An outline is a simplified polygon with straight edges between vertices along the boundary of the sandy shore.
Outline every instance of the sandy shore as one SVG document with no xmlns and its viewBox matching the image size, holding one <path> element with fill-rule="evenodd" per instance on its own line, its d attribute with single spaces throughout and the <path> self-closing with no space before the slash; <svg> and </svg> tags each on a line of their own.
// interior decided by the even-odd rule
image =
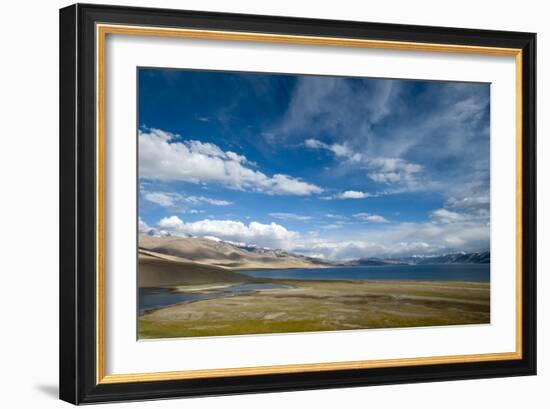
<svg viewBox="0 0 550 409">
<path fill-rule="evenodd" d="M 263 290 L 244 295 L 206 300 L 171 306 L 148 312 L 139 317 L 138 329 L 140 338 L 184 337 L 314 331 L 427 326 L 490 323 L 490 292 L 488 283 L 393 281 L 333 281 L 271 280 L 286 285 L 290 288 Z"/>
</svg>

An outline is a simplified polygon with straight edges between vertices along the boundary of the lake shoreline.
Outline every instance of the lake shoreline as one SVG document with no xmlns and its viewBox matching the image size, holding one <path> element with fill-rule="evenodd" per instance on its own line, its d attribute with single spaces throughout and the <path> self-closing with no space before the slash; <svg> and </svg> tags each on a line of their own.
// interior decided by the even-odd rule
<svg viewBox="0 0 550 409">
<path fill-rule="evenodd" d="M 359 266 L 344 266 L 324 268 L 299 268 L 266 270 L 262 269 L 251 270 L 239 272 L 243 275 L 257 279 L 289 279 L 351 281 L 373 280 L 378 281 L 384 280 L 389 281 L 453 281 L 476 282 L 490 282 L 490 264 L 468 264 L 450 263 L 448 264 L 427 264 L 405 265 Z"/>
<path fill-rule="evenodd" d="M 332 283 L 336 284 L 340 283 L 384 283 L 393 282 L 399 285 L 403 280 L 386 279 L 384 280 L 338 280 L 334 279 L 320 280 L 287 279 L 285 278 L 270 278 L 268 279 L 255 279 L 248 282 L 236 283 L 222 283 L 203 286 L 189 286 L 191 288 L 181 288 L 186 286 L 150 287 L 141 288 L 140 290 L 167 290 L 172 293 L 194 293 L 209 292 L 244 284 L 275 284 L 279 283 L 283 285 L 306 285 L 309 283 Z M 407 284 L 432 285 L 437 285 L 437 283 L 475 285 L 481 282 L 469 281 L 446 281 L 406 280 Z M 149 308 L 139 312 L 139 316 L 160 309 L 183 304 L 190 304 L 196 302 L 205 301 L 208 299 L 197 299 L 193 300 L 183 301 L 164 306 Z M 248 293 L 259 293 L 263 290 L 255 290 Z M 231 295 L 233 297 L 240 295 Z"/>
</svg>

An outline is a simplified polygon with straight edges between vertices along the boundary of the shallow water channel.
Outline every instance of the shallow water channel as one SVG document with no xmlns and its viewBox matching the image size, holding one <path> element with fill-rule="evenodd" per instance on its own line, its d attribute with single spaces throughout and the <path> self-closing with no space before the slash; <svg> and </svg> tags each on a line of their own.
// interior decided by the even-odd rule
<svg viewBox="0 0 550 409">
<path fill-rule="evenodd" d="M 139 289 L 139 315 L 143 314 L 145 311 L 177 304 L 210 299 L 229 297 L 251 293 L 261 290 L 284 288 L 288 288 L 288 286 L 278 284 L 266 283 L 241 283 L 223 287 L 219 287 L 205 288 L 204 290 L 182 291 L 176 290 L 169 288 L 145 288 Z"/>
</svg>

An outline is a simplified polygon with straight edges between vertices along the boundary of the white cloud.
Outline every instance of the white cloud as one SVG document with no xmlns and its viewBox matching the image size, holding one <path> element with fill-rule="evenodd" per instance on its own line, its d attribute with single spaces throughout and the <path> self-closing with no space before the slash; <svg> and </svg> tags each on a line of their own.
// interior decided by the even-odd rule
<svg viewBox="0 0 550 409">
<path fill-rule="evenodd" d="M 488 194 L 485 195 L 471 196 L 464 197 L 459 199 L 454 197 L 449 198 L 446 203 L 446 206 L 453 208 L 460 209 L 471 210 L 483 208 L 484 209 L 488 209 L 490 204 L 490 198 Z"/>
<path fill-rule="evenodd" d="M 269 131 L 278 139 L 292 139 L 298 146 L 303 140 L 303 135 L 330 135 L 331 139 L 308 139 L 304 145 L 310 149 L 322 149 L 333 152 L 335 157 L 342 158 L 331 171 L 343 175 L 354 172 L 365 172 L 373 181 L 387 186 L 381 194 L 392 194 L 414 191 L 440 191 L 449 197 L 464 193 L 474 184 L 478 193 L 489 192 L 489 142 L 488 109 L 490 101 L 489 87 L 485 84 L 449 83 L 426 83 L 422 93 L 412 96 L 410 92 L 412 83 L 398 80 L 376 80 L 305 78 L 299 81 L 293 91 L 290 104 L 279 124 Z M 383 162 L 396 161 L 400 161 L 393 170 L 387 168 Z"/>
<path fill-rule="evenodd" d="M 416 223 L 382 223 L 365 230 L 354 232 L 353 236 L 347 231 L 341 233 L 338 229 L 325 231 L 335 232 L 332 236 L 326 235 L 320 236 L 314 235 L 302 236 L 297 242 L 293 250 L 305 255 L 323 254 L 325 258 L 334 260 L 353 259 L 372 257 L 406 257 L 414 255 L 439 255 L 462 251 L 474 251 L 487 250 L 489 246 L 489 229 L 477 222 L 462 221 L 453 223 L 434 223 L 430 222 Z"/>
<path fill-rule="evenodd" d="M 139 234 L 148 234 L 156 232 L 154 231 L 156 230 L 151 227 L 139 217 L 138 220 L 138 230 Z"/>
<path fill-rule="evenodd" d="M 458 205 L 451 207 L 456 210 L 450 210 L 446 208 L 435 209 L 430 215 L 431 220 L 436 223 L 454 223 L 467 221 L 472 222 L 476 222 L 482 225 L 489 225 L 490 217 L 490 213 L 488 203 L 481 201 L 477 203 L 469 203 L 465 204 L 463 201 L 459 201 Z M 449 205 L 449 200 L 446 204 Z"/>
<path fill-rule="evenodd" d="M 367 175 L 376 182 L 388 185 L 397 185 L 399 189 L 392 192 L 385 193 L 392 193 L 406 191 L 413 191 L 426 186 L 419 183 L 419 175 L 423 169 L 421 165 L 409 162 L 399 158 L 392 158 L 384 157 L 370 158 L 349 148 L 346 144 L 328 144 L 318 140 L 310 138 L 305 141 L 305 146 L 311 149 L 324 149 L 333 153 L 336 157 L 345 159 L 348 164 L 359 166 L 367 171 Z M 342 195 L 335 197 L 344 199 L 349 198 L 363 198 L 361 197 L 348 197 Z"/>
<path fill-rule="evenodd" d="M 181 207 L 182 204 L 189 204 L 194 205 L 207 204 L 215 206 L 227 206 L 233 204 L 232 202 L 225 200 L 211 198 L 203 196 L 190 195 L 188 196 L 174 192 L 156 192 L 142 191 L 143 198 L 160 206 L 168 208 Z"/>
<path fill-rule="evenodd" d="M 324 215 L 326 216 L 325 217 L 330 219 L 341 220 L 345 220 L 349 219 L 345 216 L 338 214 L 328 213 Z"/>
<path fill-rule="evenodd" d="M 328 149 L 328 145 L 318 140 L 312 138 L 305 140 L 305 146 L 312 149 Z"/>
<path fill-rule="evenodd" d="M 361 134 L 366 131 L 369 125 L 386 117 L 391 112 L 390 105 L 393 94 L 398 91 L 400 82 L 391 80 L 379 81 L 326 77 L 307 76 L 299 78 L 293 91 L 287 111 L 283 117 L 280 125 L 270 130 L 270 133 L 280 137 L 287 137 L 306 132 L 324 131 L 329 134 L 336 134 L 353 132 Z"/>
<path fill-rule="evenodd" d="M 182 198 L 182 200 L 191 203 L 199 204 L 200 203 L 206 203 L 215 206 L 227 206 L 232 204 L 233 202 L 228 201 L 219 199 L 214 199 L 202 196 L 187 196 Z"/>
<path fill-rule="evenodd" d="M 422 185 L 419 185 L 418 175 L 422 170 L 422 166 L 418 164 L 408 162 L 402 159 L 396 158 L 377 158 L 369 161 L 369 169 L 368 176 L 373 180 L 379 183 L 391 185 L 392 184 L 396 184 L 400 185 L 407 190 L 416 190 Z"/>
<path fill-rule="evenodd" d="M 289 195 L 299 195 L 301 196 L 322 193 L 323 189 L 313 184 L 307 183 L 287 175 L 281 174 L 275 174 L 267 183 L 266 181 L 267 186 L 265 190 L 260 189 L 259 191 L 263 191 L 268 194 Z"/>
<path fill-rule="evenodd" d="M 312 220 L 312 217 L 310 216 L 301 215 L 292 213 L 280 212 L 272 212 L 274 213 L 269 213 L 269 216 L 279 219 L 283 220 L 302 221 L 307 221 Z"/>
<path fill-rule="evenodd" d="M 230 151 L 224 151 L 214 144 L 191 140 L 179 142 L 177 135 L 157 129 L 139 130 L 139 174 L 141 178 L 168 181 L 183 181 L 191 183 L 217 183 L 232 189 L 246 190 L 275 195 L 300 195 L 304 196 L 321 193 L 324 189 L 288 175 L 276 174 L 270 177 L 259 171 L 250 168 L 251 163 L 243 156 Z"/>
<path fill-rule="evenodd" d="M 159 205 L 163 207 L 171 207 L 175 205 L 175 201 L 178 197 L 171 193 L 159 192 L 145 192 L 143 195 L 145 199 L 149 201 Z"/>
<path fill-rule="evenodd" d="M 320 226 L 321 229 L 328 230 L 339 229 L 343 227 L 343 224 L 341 223 L 331 223 L 333 224 L 329 224 Z"/>
<path fill-rule="evenodd" d="M 278 248 L 304 255 L 315 256 L 333 260 L 355 259 L 370 257 L 403 257 L 415 255 L 438 255 L 461 251 L 477 251 L 489 249 L 489 230 L 477 221 L 463 220 L 450 223 L 435 223 L 430 221 L 421 223 L 383 223 L 376 217 L 369 221 L 379 221 L 367 229 L 355 230 L 351 236 L 349 230 L 342 231 L 338 222 L 319 227 L 325 232 L 321 237 L 316 231 L 301 234 L 276 223 L 265 224 L 253 221 L 247 224 L 234 220 L 216 220 L 206 219 L 194 222 L 186 222 L 175 216 L 163 218 L 153 229 L 140 219 L 139 224 L 140 234 L 168 234 L 185 236 L 214 237 L 221 240 L 234 243 L 243 243 L 261 247 Z M 365 217 L 377 216 L 369 214 Z"/>
<path fill-rule="evenodd" d="M 334 198 L 341 199 L 362 199 L 375 196 L 375 195 L 365 192 L 360 191 L 348 190 L 334 196 Z"/>
<path fill-rule="evenodd" d="M 354 214 L 354 217 L 358 218 L 358 219 L 370 222 L 381 223 L 386 223 L 390 222 L 387 219 L 380 215 L 372 214 L 364 212 Z"/>
<path fill-rule="evenodd" d="M 256 245 L 262 247 L 288 249 L 292 248 L 294 241 L 298 238 L 299 234 L 288 230 L 284 227 L 276 223 L 264 224 L 255 221 L 251 222 L 247 225 L 239 221 L 229 220 L 212 220 L 206 219 L 194 222 L 185 222 L 176 216 L 172 216 L 161 219 L 157 226 L 161 234 L 166 233 L 177 235 L 189 235 L 202 237 L 209 236 L 217 237 L 221 240 Z"/>
<path fill-rule="evenodd" d="M 353 162 L 360 162 L 363 158 L 361 154 L 355 153 L 345 144 L 333 143 L 335 144 L 327 144 L 321 141 L 312 138 L 305 140 L 305 146 L 312 149 L 323 149 L 331 151 L 335 156 L 340 158 L 344 158 Z"/>
<path fill-rule="evenodd" d="M 413 254 L 420 254 L 424 255 L 439 254 L 443 251 L 444 247 L 433 245 L 420 241 L 389 243 L 376 241 L 364 240 L 356 240 L 354 241 L 341 241 L 337 242 L 323 241 L 316 243 L 309 248 L 302 250 L 306 255 L 315 254 L 323 254 L 327 259 L 336 260 L 349 260 L 372 257 L 398 257 L 409 256 Z"/>
<path fill-rule="evenodd" d="M 465 219 L 465 215 L 442 208 L 435 210 L 431 213 L 431 218 L 436 222 L 447 223 L 451 223 L 460 221 Z"/>
</svg>

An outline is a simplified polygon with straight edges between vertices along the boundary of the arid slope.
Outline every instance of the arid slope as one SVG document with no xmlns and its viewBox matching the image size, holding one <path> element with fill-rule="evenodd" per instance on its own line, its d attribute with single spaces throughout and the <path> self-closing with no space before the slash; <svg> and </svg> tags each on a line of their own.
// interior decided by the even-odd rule
<svg viewBox="0 0 550 409">
<path fill-rule="evenodd" d="M 176 257 L 182 260 L 195 262 L 237 270 L 270 269 L 303 268 L 317 268 L 325 266 L 318 260 L 312 259 L 278 250 L 273 250 L 239 246 L 224 242 L 202 238 L 141 236 L 139 238 L 139 249 Z"/>
<path fill-rule="evenodd" d="M 140 249 L 139 253 L 138 284 L 140 288 L 147 287 L 161 287 L 191 284 L 245 282 L 251 279 L 250 278 L 232 271 L 226 268 L 194 262 L 176 257 L 161 254 Z"/>
</svg>

